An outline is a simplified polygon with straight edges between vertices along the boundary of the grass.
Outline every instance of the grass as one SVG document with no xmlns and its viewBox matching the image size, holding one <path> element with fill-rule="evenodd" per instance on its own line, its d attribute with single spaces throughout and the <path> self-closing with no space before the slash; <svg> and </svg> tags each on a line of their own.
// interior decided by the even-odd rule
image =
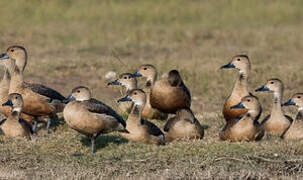
<svg viewBox="0 0 303 180">
<path fill-rule="evenodd" d="M 119 73 L 135 71 L 139 64 L 148 63 L 154 64 L 161 74 L 173 69 L 179 69 L 194 98 L 192 108 L 201 124 L 209 127 L 203 140 L 176 142 L 161 147 L 129 142 L 115 133 L 100 137 L 97 144 L 98 152 L 93 156 L 89 154 L 89 141 L 63 124 L 58 124 L 56 131 L 48 135 L 43 131 L 32 141 L 0 137 L 0 178 L 42 179 L 98 178 L 111 179 L 151 179 L 228 178 L 275 179 L 302 178 L 303 156 L 302 141 L 282 141 L 277 137 L 268 137 L 257 143 L 231 143 L 218 141 L 218 133 L 224 122 L 220 111 L 224 100 L 229 94 L 238 73 L 232 70 L 220 71 L 219 67 L 228 62 L 233 55 L 241 53 L 249 54 L 252 64 L 252 72 L 249 80 L 251 90 L 265 83 L 267 79 L 275 77 L 281 79 L 285 84 L 285 100 L 294 93 L 303 91 L 302 53 L 303 43 L 303 15 L 302 10 L 303 2 L 299 0 L 284 1 L 280 0 L 257 1 L 221 0 L 216 1 L 178 0 L 156 1 L 123 0 L 103 1 L 59 0 L 47 1 L 4 0 L 0 2 L 0 52 L 13 44 L 22 44 L 28 49 L 29 61 L 25 73 L 27 81 L 40 82 L 56 89 L 66 95 L 76 86 L 83 85 L 90 87 L 95 97 L 116 108 L 115 100 L 120 96 L 118 89 L 106 87 L 105 72 L 112 71 Z M 264 110 L 263 117 L 269 113 L 272 101 L 271 96 L 264 93 L 258 93 Z M 286 112 L 294 117 L 295 113 L 294 108 L 286 108 Z M 164 123 L 153 121 L 162 127 Z"/>
</svg>

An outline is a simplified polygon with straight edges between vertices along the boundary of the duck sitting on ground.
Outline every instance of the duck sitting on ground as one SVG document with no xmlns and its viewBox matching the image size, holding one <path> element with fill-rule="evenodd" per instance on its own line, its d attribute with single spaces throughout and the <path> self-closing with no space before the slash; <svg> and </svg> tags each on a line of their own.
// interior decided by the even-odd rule
<svg viewBox="0 0 303 180">
<path fill-rule="evenodd" d="M 163 132 L 154 124 L 146 120 L 142 119 L 142 112 L 146 102 L 146 95 L 144 91 L 140 89 L 134 89 L 126 96 L 118 100 L 118 102 L 132 101 L 134 103 L 133 108 L 127 119 L 126 124 L 126 128 L 129 133 L 121 133 L 122 136 L 132 141 L 137 142 L 141 142 L 149 144 L 164 145 L 165 143 L 165 138 Z"/>
<path fill-rule="evenodd" d="M 262 110 L 261 106 L 258 100 L 255 96 L 250 95 L 248 96 L 243 97 L 240 103 L 236 105 L 231 107 L 233 109 L 237 108 L 242 109 L 244 108 L 247 109 L 247 113 L 245 115 L 241 116 L 240 116 L 226 124 L 222 131 L 221 131 L 219 135 L 221 140 L 228 140 L 232 142 L 243 141 L 254 141 L 261 140 L 264 135 L 264 130 L 261 125 L 257 122 L 261 114 Z"/>
</svg>

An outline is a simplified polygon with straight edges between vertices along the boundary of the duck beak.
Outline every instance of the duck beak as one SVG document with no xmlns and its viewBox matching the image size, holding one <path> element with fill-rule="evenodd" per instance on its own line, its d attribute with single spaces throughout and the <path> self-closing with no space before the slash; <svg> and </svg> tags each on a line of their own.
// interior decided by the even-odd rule
<svg viewBox="0 0 303 180">
<path fill-rule="evenodd" d="M 132 100 L 128 95 L 124 97 L 119 99 L 117 102 L 120 103 L 121 102 L 132 101 Z"/>
<path fill-rule="evenodd" d="M 235 68 L 235 65 L 231 62 L 229 62 L 229 63 L 220 67 L 220 69 L 234 68 Z"/>
<path fill-rule="evenodd" d="M 237 108 L 241 109 L 245 108 L 245 107 L 241 101 L 240 103 L 231 107 L 231 109 L 239 109 Z"/>
<path fill-rule="evenodd" d="M 112 81 L 107 84 L 107 86 L 114 85 L 121 85 L 121 84 L 118 80 L 117 78 L 115 81 Z"/>
<path fill-rule="evenodd" d="M 8 106 L 12 107 L 13 105 L 12 101 L 10 99 L 8 100 L 6 101 L 8 102 L 3 103 L 2 106 Z"/>
<path fill-rule="evenodd" d="M 265 85 L 263 85 L 263 86 L 255 90 L 256 92 L 263 91 L 269 91 L 269 88 Z"/>
<path fill-rule="evenodd" d="M 296 105 L 296 103 L 292 100 L 294 99 L 290 99 L 281 106 L 287 106 Z"/>
<path fill-rule="evenodd" d="M 76 99 L 72 96 L 74 95 L 69 95 L 67 98 L 62 101 L 62 102 L 66 104 Z"/>
<path fill-rule="evenodd" d="M 9 59 L 9 55 L 8 57 L 7 53 L 4 53 L 0 55 L 0 60 Z"/>
<path fill-rule="evenodd" d="M 131 75 L 131 78 L 141 77 L 143 75 L 141 73 L 137 71 L 136 73 L 135 71 L 135 73 Z"/>
</svg>

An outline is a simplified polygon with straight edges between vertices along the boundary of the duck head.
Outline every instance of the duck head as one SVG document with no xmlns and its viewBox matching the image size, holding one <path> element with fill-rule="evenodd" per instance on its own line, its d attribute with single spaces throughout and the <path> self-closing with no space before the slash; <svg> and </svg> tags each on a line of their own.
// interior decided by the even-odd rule
<svg viewBox="0 0 303 180">
<path fill-rule="evenodd" d="M 128 94 L 128 95 L 118 100 L 118 104 L 120 102 L 131 101 L 136 105 L 140 106 L 144 106 L 146 101 L 146 95 L 144 91 L 140 89 L 133 89 L 135 90 L 131 90 Z"/>
<path fill-rule="evenodd" d="M 4 60 L 9 59 L 12 61 L 14 61 L 16 66 L 22 71 L 24 71 L 25 67 L 27 63 L 27 52 L 25 48 L 21 46 L 17 45 L 14 45 L 9 47 L 6 52 L 0 55 L 0 60 Z"/>
<path fill-rule="evenodd" d="M 256 116 L 259 114 L 260 114 L 261 108 L 261 106 L 257 97 L 251 95 L 247 95 L 249 96 L 246 96 L 242 98 L 240 103 L 231 107 L 231 109 L 238 109 L 236 108 L 243 109 L 243 108 L 247 109 L 249 114 Z"/>
<path fill-rule="evenodd" d="M 133 89 L 137 87 L 137 79 L 133 77 L 131 73 L 124 73 L 120 75 L 119 78 L 114 81 L 110 82 L 107 84 L 108 86 L 111 85 L 120 85 L 124 87 L 128 90 L 129 90 Z"/>
<path fill-rule="evenodd" d="M 3 103 L 2 106 L 8 106 L 12 107 L 12 111 L 14 111 L 21 112 L 23 108 L 23 99 L 21 95 L 17 93 L 13 93 L 9 94 L 9 96 L 7 102 Z"/>
<path fill-rule="evenodd" d="M 291 105 L 295 106 L 300 107 L 298 108 L 303 109 L 303 93 L 297 93 L 293 95 L 288 101 L 283 104 L 283 106 L 293 106 Z"/>
<path fill-rule="evenodd" d="M 79 101 L 83 101 L 91 99 L 91 92 L 88 87 L 82 86 L 78 86 L 73 89 L 71 94 L 62 102 L 66 103 L 70 102 L 74 100 Z"/>
<path fill-rule="evenodd" d="M 240 74 L 245 73 L 247 73 L 250 69 L 250 63 L 249 59 L 247 55 L 237 55 L 233 57 L 231 61 L 227 64 L 220 67 L 220 69 L 234 68 L 239 70 Z"/>
</svg>

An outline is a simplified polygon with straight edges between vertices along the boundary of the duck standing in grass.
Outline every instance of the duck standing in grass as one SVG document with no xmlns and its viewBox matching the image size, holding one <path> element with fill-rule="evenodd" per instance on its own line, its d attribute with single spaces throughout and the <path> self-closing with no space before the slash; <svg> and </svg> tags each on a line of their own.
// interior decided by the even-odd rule
<svg viewBox="0 0 303 180">
<path fill-rule="evenodd" d="M 23 107 L 23 100 L 21 95 L 16 93 L 13 93 L 9 95 L 7 102 L 3 103 L 2 106 L 9 106 L 11 107 L 11 111 L 7 118 L 0 121 L 0 126 L 5 136 L 12 137 L 24 137 L 28 139 L 30 139 L 30 134 L 32 134 L 33 133 L 31 124 L 24 120 L 20 117 Z"/>
<path fill-rule="evenodd" d="M 236 105 L 231 107 L 233 109 L 246 109 L 247 113 L 242 116 L 240 116 L 235 119 L 230 121 L 230 123 L 227 123 L 219 135 L 221 140 L 228 140 L 233 142 L 242 141 L 254 141 L 261 140 L 264 135 L 264 131 L 262 127 L 258 122 L 258 120 L 261 114 L 262 110 L 261 106 L 258 100 L 255 96 L 250 95 L 248 96 L 243 97 L 240 103 Z"/>
<path fill-rule="evenodd" d="M 293 119 L 285 114 L 282 109 L 282 102 L 283 96 L 284 86 L 282 81 L 278 79 L 269 79 L 266 84 L 256 90 L 256 92 L 261 91 L 266 91 L 273 92 L 274 100 L 272 108 L 271 114 L 265 117 L 261 123 L 261 124 L 264 128 L 265 131 L 270 133 L 282 135 L 290 126 L 293 121 Z"/>
<path fill-rule="evenodd" d="M 204 130 L 200 123 L 199 122 L 195 117 L 193 113 L 190 109 L 181 109 L 176 112 L 176 116 L 169 119 L 168 120 L 164 127 L 165 137 L 166 142 L 170 142 L 174 140 L 181 139 L 202 139 L 204 135 Z"/>
<path fill-rule="evenodd" d="M 233 106 L 239 103 L 243 97 L 244 97 L 250 94 L 248 90 L 248 79 L 251 66 L 250 63 L 249 59 L 247 55 L 235 55 L 229 63 L 221 67 L 220 69 L 233 68 L 238 69 L 239 71 L 239 77 L 234 86 L 232 91 L 230 95 L 226 100 L 223 106 L 223 115 L 227 123 L 231 120 L 232 120 L 241 115 L 243 115 L 247 113 L 247 109 L 243 108 L 230 108 Z"/>
<path fill-rule="evenodd" d="M 0 54 L 0 60 L 4 60 L 9 59 L 9 61 L 5 61 L 6 65 L 11 76 L 10 84 L 9 89 L 9 93 L 16 93 L 21 94 L 23 98 L 24 104 L 23 112 L 27 114 L 35 117 L 33 129 L 35 132 L 39 116 L 45 116 L 56 117 L 56 112 L 62 112 L 64 105 L 62 102 L 65 98 L 61 94 L 54 90 L 50 88 L 40 84 L 33 84 L 24 82 L 23 73 L 27 63 L 27 53 L 24 47 L 20 46 L 12 46 L 7 49 L 6 53 Z M 48 132 L 52 120 L 48 117 L 47 122 L 47 128 Z"/>
<path fill-rule="evenodd" d="M 295 119 L 287 130 L 281 137 L 284 139 L 303 139 L 303 93 L 297 93 L 293 95 L 291 99 L 290 99 L 282 105 L 285 106 L 297 106 L 298 108 L 298 112 Z"/>
<path fill-rule="evenodd" d="M 168 77 L 156 81 L 157 74 L 157 70 L 153 65 L 147 64 L 145 65 L 141 65 L 136 73 L 133 74 L 134 77 L 138 77 L 142 76 L 146 78 L 146 86 L 150 88 L 151 92 L 150 93 L 150 101 L 151 107 L 157 109 L 162 112 L 167 113 L 171 113 L 175 114 L 177 110 L 182 109 L 190 109 L 191 103 L 191 96 L 189 90 L 184 83 L 178 71 L 176 70 L 172 70 L 168 73 Z"/>
<path fill-rule="evenodd" d="M 134 89 L 126 96 L 118 100 L 118 102 L 132 101 L 134 103 L 133 108 L 127 119 L 126 124 L 126 128 L 129 133 L 121 133 L 122 136 L 132 141 L 137 142 L 141 142 L 149 144 L 164 145 L 165 143 L 165 138 L 163 132 L 154 124 L 146 120 L 142 119 L 142 112 L 144 107 L 146 103 L 146 95 L 144 91 L 140 89 Z"/>
<path fill-rule="evenodd" d="M 80 86 L 73 89 L 71 94 L 64 102 L 68 104 L 65 107 L 63 112 L 64 118 L 69 127 L 86 136 L 91 139 L 91 153 L 95 153 L 96 150 L 95 145 L 95 141 L 99 135 L 107 133 L 114 131 L 123 131 L 127 133 L 125 129 L 126 125 L 122 117 L 115 112 L 112 108 L 101 102 L 91 97 L 91 92 L 88 88 L 83 86 Z"/>
</svg>

